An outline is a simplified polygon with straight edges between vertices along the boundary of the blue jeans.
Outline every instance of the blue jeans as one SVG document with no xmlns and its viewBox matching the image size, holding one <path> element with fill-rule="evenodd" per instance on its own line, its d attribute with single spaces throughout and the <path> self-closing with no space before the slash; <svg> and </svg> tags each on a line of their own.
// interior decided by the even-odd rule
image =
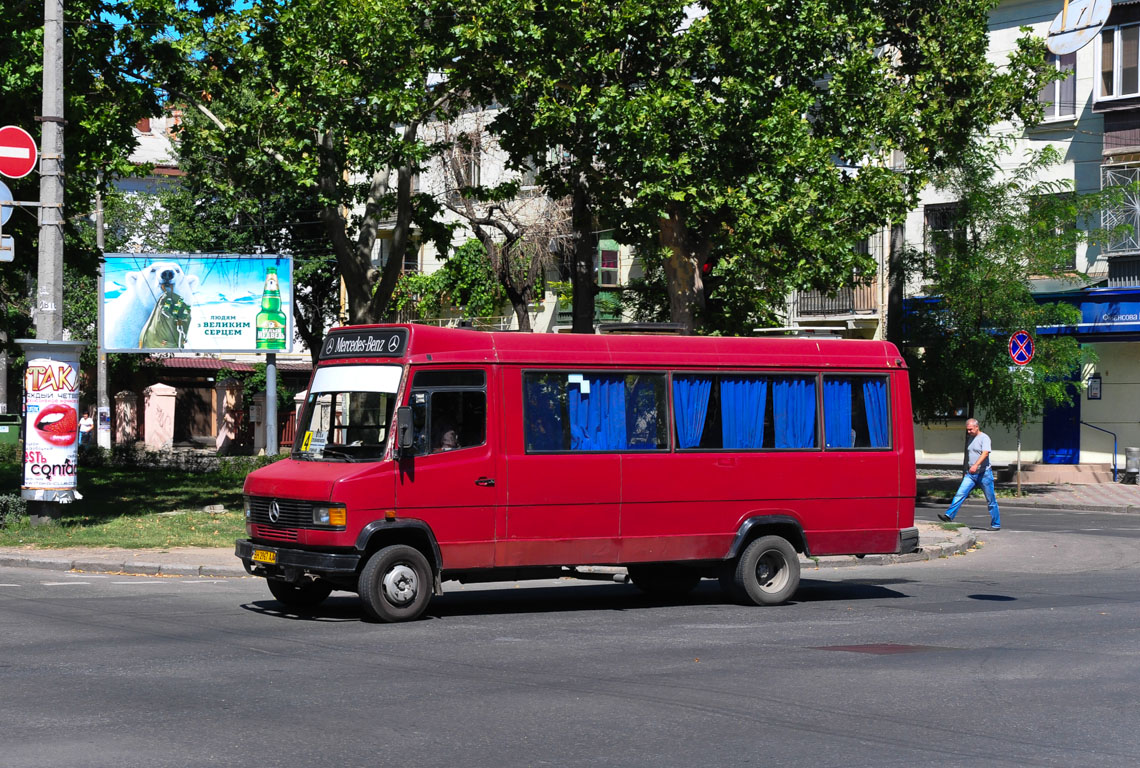
<svg viewBox="0 0 1140 768">
<path fill-rule="evenodd" d="M 955 517 L 961 505 L 979 483 L 980 484 L 988 504 L 992 527 L 996 528 L 1000 527 L 1000 520 L 999 509 L 994 490 L 994 482 L 991 468 L 987 466 L 981 473 L 977 474 L 966 473 L 950 505 L 945 514 L 952 519 Z"/>
</svg>

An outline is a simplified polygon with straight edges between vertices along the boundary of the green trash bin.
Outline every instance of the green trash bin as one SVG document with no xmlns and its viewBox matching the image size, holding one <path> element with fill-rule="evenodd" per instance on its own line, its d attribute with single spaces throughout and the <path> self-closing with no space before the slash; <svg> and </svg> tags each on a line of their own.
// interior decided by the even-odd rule
<svg viewBox="0 0 1140 768">
<path fill-rule="evenodd" d="M 0 414 L 0 445 L 10 444 L 14 445 L 19 443 L 21 430 L 21 417 L 17 414 Z"/>
</svg>

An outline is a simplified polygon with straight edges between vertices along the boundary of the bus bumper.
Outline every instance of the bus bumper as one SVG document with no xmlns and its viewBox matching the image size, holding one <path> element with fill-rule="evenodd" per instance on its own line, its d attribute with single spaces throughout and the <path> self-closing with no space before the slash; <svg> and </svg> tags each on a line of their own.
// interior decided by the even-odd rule
<svg viewBox="0 0 1140 768">
<path fill-rule="evenodd" d="M 896 554 L 905 554 L 913 552 L 918 548 L 919 540 L 919 533 L 916 527 L 901 529 L 899 533 L 899 540 Z"/>
<path fill-rule="evenodd" d="M 237 540 L 235 544 L 235 555 L 242 561 L 245 568 L 251 575 L 277 579 L 289 582 L 296 582 L 306 573 L 325 576 L 344 576 L 355 574 L 360 563 L 360 555 L 356 553 L 335 553 L 317 552 L 256 544 L 248 540 Z"/>
</svg>

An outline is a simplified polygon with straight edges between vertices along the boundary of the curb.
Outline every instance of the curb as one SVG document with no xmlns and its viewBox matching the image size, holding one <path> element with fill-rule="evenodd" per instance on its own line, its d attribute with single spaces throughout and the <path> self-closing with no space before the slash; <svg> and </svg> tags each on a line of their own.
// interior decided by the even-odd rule
<svg viewBox="0 0 1140 768">
<path fill-rule="evenodd" d="M 131 562 L 93 558 L 89 556 L 72 559 L 56 557 L 0 554 L 0 567 L 33 568 L 49 570 L 151 576 L 188 577 L 241 578 L 250 576 L 241 565 L 194 565 L 156 562 Z M 876 554 L 858 558 L 854 556 L 826 556 L 813 559 L 800 557 L 801 569 L 820 570 L 824 568 L 851 567 L 863 565 L 887 565 L 927 561 L 964 553 L 976 546 L 976 535 L 971 529 L 963 527 L 957 530 L 951 540 L 928 545 L 922 545 L 914 552 L 900 555 Z M 625 573 L 625 568 L 587 567 L 581 569 L 582 574 L 592 574 L 594 578 L 608 580 Z"/>
<path fill-rule="evenodd" d="M 888 565 L 928 561 L 945 558 L 957 554 L 963 554 L 977 545 L 977 536 L 973 530 L 964 527 L 957 530 L 952 540 L 929 545 L 921 545 L 916 551 L 905 554 L 885 554 L 867 555 L 860 559 L 854 556 L 827 556 L 814 559 L 800 558 L 801 570 L 821 570 L 825 568 L 851 567 L 865 565 Z"/>
<path fill-rule="evenodd" d="M 35 568 L 48 570 L 119 574 L 126 575 L 196 577 L 244 577 L 248 576 L 243 566 L 211 565 L 195 565 L 153 562 L 123 562 L 84 558 L 71 559 L 17 555 L 0 555 L 0 567 Z"/>
</svg>

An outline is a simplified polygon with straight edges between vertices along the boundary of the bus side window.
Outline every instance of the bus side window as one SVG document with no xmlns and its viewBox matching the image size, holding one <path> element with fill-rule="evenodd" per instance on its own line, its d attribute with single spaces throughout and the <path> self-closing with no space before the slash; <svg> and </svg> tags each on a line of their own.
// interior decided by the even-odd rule
<svg viewBox="0 0 1140 768">
<path fill-rule="evenodd" d="M 524 432 L 527 453 L 566 451 L 648 451 L 668 449 L 668 437 L 665 374 L 654 372 L 608 372 L 526 372 L 523 379 L 524 397 Z"/>
<path fill-rule="evenodd" d="M 825 445 L 828 450 L 884 449 L 890 447 L 890 417 L 886 377 L 862 375 L 842 376 L 824 375 L 823 391 Z"/>
</svg>

